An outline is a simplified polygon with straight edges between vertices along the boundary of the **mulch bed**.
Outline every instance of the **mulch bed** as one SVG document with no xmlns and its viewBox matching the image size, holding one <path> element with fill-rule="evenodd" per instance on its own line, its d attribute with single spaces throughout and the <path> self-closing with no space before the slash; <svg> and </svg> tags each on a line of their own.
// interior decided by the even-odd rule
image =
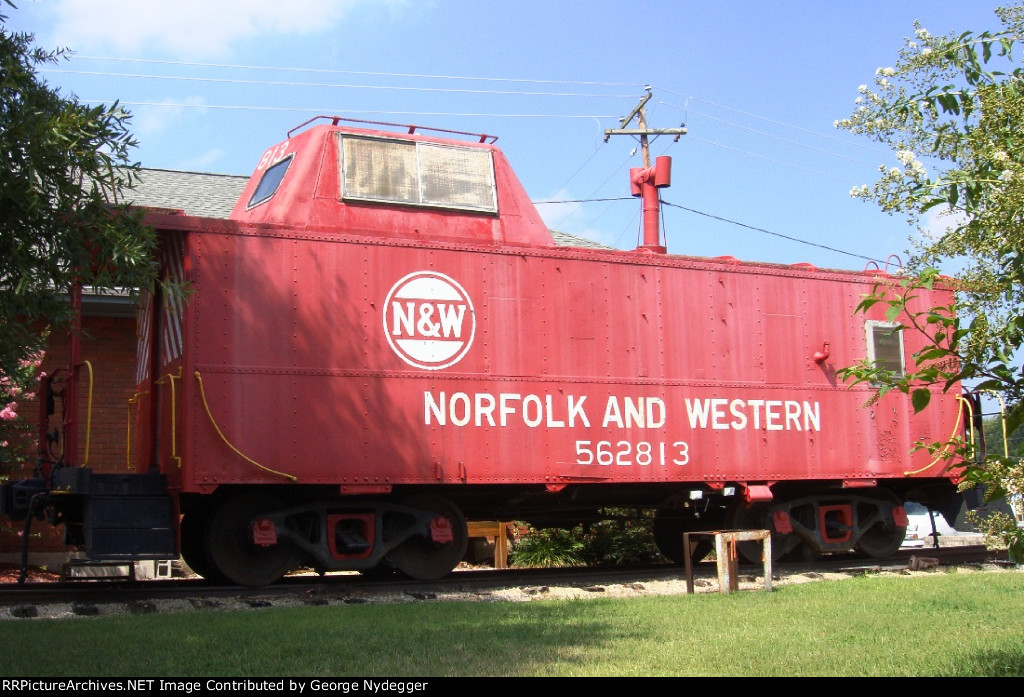
<svg viewBox="0 0 1024 697">
<path fill-rule="evenodd" d="M 60 573 L 35 566 L 29 566 L 27 569 L 26 582 L 32 583 L 47 582 L 55 582 L 60 580 Z M 21 573 L 21 566 L 12 564 L 0 564 L 0 584 L 11 583 L 18 583 Z"/>
</svg>

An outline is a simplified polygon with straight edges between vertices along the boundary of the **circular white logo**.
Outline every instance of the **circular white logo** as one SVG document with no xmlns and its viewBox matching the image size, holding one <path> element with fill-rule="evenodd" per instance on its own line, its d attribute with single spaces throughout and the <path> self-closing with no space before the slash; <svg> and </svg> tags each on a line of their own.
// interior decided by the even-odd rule
<svg viewBox="0 0 1024 697">
<path fill-rule="evenodd" d="M 390 346 L 403 361 L 416 367 L 432 370 L 446 368 L 460 361 L 471 346 L 475 331 L 475 315 L 469 295 L 456 281 L 442 274 L 428 271 L 420 271 L 406 275 L 394 285 L 386 298 L 383 311 L 383 326 Z"/>
</svg>

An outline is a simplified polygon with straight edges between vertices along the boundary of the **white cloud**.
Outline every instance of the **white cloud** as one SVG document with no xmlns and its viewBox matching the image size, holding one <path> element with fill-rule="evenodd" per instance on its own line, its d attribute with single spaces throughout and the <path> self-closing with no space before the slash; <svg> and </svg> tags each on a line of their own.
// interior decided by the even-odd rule
<svg viewBox="0 0 1024 697">
<path fill-rule="evenodd" d="M 149 2 L 142 0 L 59 0 L 49 9 L 53 17 L 52 35 L 47 37 L 47 44 L 69 47 L 79 53 L 100 51 L 105 54 L 136 55 L 158 51 L 182 58 L 201 59 L 229 54 L 235 43 L 270 36 L 310 35 L 322 32 L 334 25 L 349 11 L 374 0 L 233 0 L 178 0 L 174 2 Z M 386 0 L 388 5 L 401 4 L 406 0 Z"/>
<path fill-rule="evenodd" d="M 184 161 L 180 166 L 184 169 L 190 171 L 204 172 L 215 171 L 213 165 L 222 160 L 225 155 L 225 151 L 220 148 L 212 148 Z"/>
<path fill-rule="evenodd" d="M 206 99 L 202 97 L 188 97 L 183 100 L 179 99 L 172 100 L 168 99 L 151 105 L 125 105 L 132 114 L 132 132 L 139 137 L 160 133 L 170 125 L 180 124 L 182 120 L 203 115 L 207 110 L 198 107 L 206 104 Z"/>
</svg>

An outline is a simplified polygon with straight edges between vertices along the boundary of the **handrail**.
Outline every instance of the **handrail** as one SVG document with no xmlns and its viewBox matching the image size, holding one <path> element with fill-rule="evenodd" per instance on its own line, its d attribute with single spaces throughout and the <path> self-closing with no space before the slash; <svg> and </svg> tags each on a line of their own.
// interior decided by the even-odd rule
<svg viewBox="0 0 1024 697">
<path fill-rule="evenodd" d="M 197 370 L 193 374 L 199 386 L 199 394 L 207 415 L 213 428 L 224 444 L 232 451 L 248 463 L 268 473 L 283 477 L 293 482 L 298 481 L 298 477 L 284 472 L 277 471 L 262 465 L 257 462 L 243 453 L 230 442 L 223 433 L 215 420 L 208 404 L 202 379 L 201 373 Z"/>
<path fill-rule="evenodd" d="M 286 135 L 290 139 L 294 133 L 317 120 L 324 119 L 331 120 L 333 126 L 337 126 L 341 122 L 383 126 L 407 129 L 408 134 L 414 134 L 417 130 L 456 135 L 470 136 L 478 138 L 480 143 L 493 144 L 499 138 L 492 135 L 416 125 L 348 118 L 337 116 L 319 115 L 309 119 L 288 131 Z"/>
<path fill-rule="evenodd" d="M 83 364 L 88 370 L 89 376 L 89 383 L 87 403 L 86 432 L 86 436 L 85 449 L 82 467 L 87 467 L 89 461 L 91 437 L 91 424 L 93 400 L 93 387 L 94 381 L 92 364 L 88 361 L 84 361 Z"/>
</svg>

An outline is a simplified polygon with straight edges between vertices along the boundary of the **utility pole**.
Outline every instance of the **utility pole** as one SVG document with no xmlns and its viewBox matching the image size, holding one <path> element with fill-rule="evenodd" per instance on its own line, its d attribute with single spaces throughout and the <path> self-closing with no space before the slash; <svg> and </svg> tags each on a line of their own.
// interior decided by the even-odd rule
<svg viewBox="0 0 1024 697">
<path fill-rule="evenodd" d="M 646 116 L 646 105 L 652 96 L 651 87 L 646 86 L 647 93 L 629 115 L 621 119 L 619 129 L 606 129 L 604 141 L 607 143 L 611 135 L 628 135 L 640 137 L 643 167 L 630 169 L 631 194 L 642 198 L 643 214 L 643 242 L 638 250 L 663 254 L 668 250 L 661 243 L 659 220 L 659 197 L 657 189 L 671 186 L 671 158 L 667 156 L 658 157 L 652 168 L 649 147 L 649 136 L 666 135 L 675 135 L 675 142 L 688 131 L 682 123 L 679 128 L 661 129 L 651 129 L 647 127 Z M 637 120 L 638 128 L 626 128 L 635 117 Z"/>
</svg>

